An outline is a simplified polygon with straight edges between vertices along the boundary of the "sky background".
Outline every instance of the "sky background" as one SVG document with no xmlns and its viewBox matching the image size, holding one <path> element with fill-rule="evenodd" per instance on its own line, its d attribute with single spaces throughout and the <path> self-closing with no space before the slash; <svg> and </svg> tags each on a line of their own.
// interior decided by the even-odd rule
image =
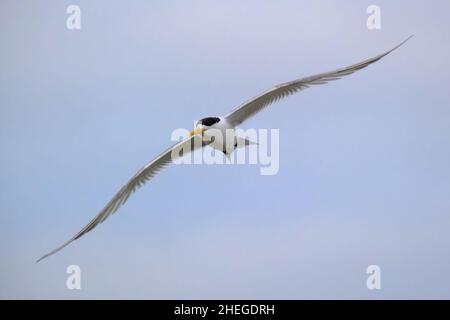
<svg viewBox="0 0 450 320">
<path fill-rule="evenodd" d="M 0 298 L 64 298 L 236 299 L 365 298 L 450 298 L 450 84 L 449 1 L 343 1 L 80 1 L 0 1 Z M 385 59 L 353 75 L 323 86 L 313 87 L 275 105 L 245 123 L 244 128 L 280 129 L 280 170 L 276 176 L 261 176 L 257 165 L 215 166 L 171 166 L 135 194 L 119 212 L 92 232 L 55 255 L 36 265 L 36 259 L 77 233 L 139 168 L 171 144 L 170 135 L 175 128 L 191 128 L 198 118 L 224 114 L 247 99 L 278 83 L 352 64 L 391 48 L 413 33 L 415 37 Z M 66 29 L 66 7 L 71 4 L 80 5 L 82 29 L 74 32 Z M 73 264 L 81 266 L 82 290 L 66 289 L 66 267 Z M 381 6 L 382 30 L 368 30 L 366 7 L 372 3 Z M 382 290 L 366 289 L 366 267 L 373 264 L 380 266 Z"/>
</svg>

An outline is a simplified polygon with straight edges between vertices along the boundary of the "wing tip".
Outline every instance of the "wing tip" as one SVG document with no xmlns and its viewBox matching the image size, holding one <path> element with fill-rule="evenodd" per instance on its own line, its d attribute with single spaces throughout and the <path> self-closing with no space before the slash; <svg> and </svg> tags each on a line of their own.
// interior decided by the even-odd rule
<svg viewBox="0 0 450 320">
<path fill-rule="evenodd" d="M 47 255 L 45 255 L 41 257 L 35 261 L 36 265 L 38 263 L 47 257 Z"/>
<path fill-rule="evenodd" d="M 38 259 L 37 258 L 36 263 L 38 263 L 48 257 L 58 252 L 64 248 L 76 239 L 74 238 L 71 239 L 60 246 L 44 255 Z"/>
<path fill-rule="evenodd" d="M 412 34 L 409 36 L 403 41 L 397 46 L 399 46 L 403 45 L 405 43 L 415 36 L 415 34 Z"/>
<path fill-rule="evenodd" d="M 407 42 L 408 41 L 416 35 L 412 34 L 404 40 L 399 44 L 387 52 L 389 53 L 397 49 Z"/>
<path fill-rule="evenodd" d="M 50 253 L 48 253 L 42 256 L 38 259 L 34 262 L 37 263 L 38 263 L 46 258 L 50 255 L 52 254 Z"/>
</svg>

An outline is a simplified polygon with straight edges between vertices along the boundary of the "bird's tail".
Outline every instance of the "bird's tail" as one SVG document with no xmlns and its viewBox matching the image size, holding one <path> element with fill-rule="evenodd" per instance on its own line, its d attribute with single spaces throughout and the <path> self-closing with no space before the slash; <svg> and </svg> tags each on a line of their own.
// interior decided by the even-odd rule
<svg viewBox="0 0 450 320">
<path fill-rule="evenodd" d="M 236 139 L 237 147 L 243 147 L 251 145 L 258 145 L 258 143 L 256 142 L 254 142 L 246 138 L 241 137 L 237 136 L 236 135 Z"/>
</svg>

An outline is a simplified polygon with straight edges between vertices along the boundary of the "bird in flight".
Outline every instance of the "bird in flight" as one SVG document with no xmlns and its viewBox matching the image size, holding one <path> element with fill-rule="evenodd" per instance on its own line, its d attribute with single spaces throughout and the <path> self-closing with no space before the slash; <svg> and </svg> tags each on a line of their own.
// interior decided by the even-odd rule
<svg viewBox="0 0 450 320">
<path fill-rule="evenodd" d="M 39 258 L 37 262 L 59 251 L 72 242 L 80 238 L 100 224 L 117 211 L 120 206 L 124 204 L 133 193 L 157 174 L 162 169 L 174 161 L 174 157 L 181 157 L 190 152 L 208 145 L 213 148 L 220 151 L 229 156 L 238 145 L 243 146 L 251 144 L 249 140 L 232 135 L 233 142 L 230 149 L 225 139 L 210 139 L 209 132 L 222 132 L 223 137 L 230 137 L 224 132 L 234 129 L 248 119 L 268 106 L 286 97 L 308 88 L 313 85 L 321 85 L 351 74 L 368 66 L 373 63 L 378 61 L 402 45 L 412 37 L 412 35 L 398 45 L 388 51 L 366 60 L 343 68 L 298 79 L 278 85 L 245 102 L 224 116 L 206 117 L 197 122 L 194 129 L 190 133 L 190 137 L 174 145 L 163 152 L 143 167 L 126 183 L 106 205 L 89 223 L 70 239 L 57 248 Z"/>
</svg>

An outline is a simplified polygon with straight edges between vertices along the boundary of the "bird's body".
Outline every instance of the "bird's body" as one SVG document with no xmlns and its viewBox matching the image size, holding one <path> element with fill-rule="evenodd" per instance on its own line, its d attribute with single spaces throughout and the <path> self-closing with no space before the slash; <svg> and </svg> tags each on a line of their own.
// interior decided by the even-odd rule
<svg viewBox="0 0 450 320">
<path fill-rule="evenodd" d="M 244 103 L 225 116 L 209 117 L 199 120 L 189 138 L 174 145 L 159 155 L 153 160 L 142 168 L 125 184 L 96 217 L 89 222 L 85 227 L 69 240 L 59 247 L 40 258 L 39 261 L 55 253 L 93 229 L 105 220 L 127 201 L 130 195 L 159 172 L 163 168 L 174 161 L 174 157 L 184 156 L 184 152 L 180 152 L 186 145 L 190 151 L 194 151 L 198 146 L 202 147 L 207 145 L 224 153 L 227 157 L 238 147 L 253 143 L 234 134 L 234 129 L 246 120 L 273 103 L 288 96 L 314 85 L 324 84 L 355 72 L 379 60 L 406 42 L 410 37 L 392 49 L 379 55 L 348 67 L 299 79 L 281 84 L 270 89 Z"/>
<path fill-rule="evenodd" d="M 203 119 L 198 122 L 194 130 L 199 130 L 199 133 L 203 132 L 202 138 L 204 143 L 209 143 L 208 145 L 213 148 L 226 154 L 231 154 L 234 150 L 237 144 L 236 137 L 234 133 L 235 127 L 228 122 L 226 118 L 222 117 L 210 117 L 214 118 L 219 120 L 209 126 L 210 130 L 202 130 L 206 127 L 202 123 Z M 204 119 L 210 119 L 209 117 Z M 193 134 L 197 134 L 194 131 Z"/>
</svg>

